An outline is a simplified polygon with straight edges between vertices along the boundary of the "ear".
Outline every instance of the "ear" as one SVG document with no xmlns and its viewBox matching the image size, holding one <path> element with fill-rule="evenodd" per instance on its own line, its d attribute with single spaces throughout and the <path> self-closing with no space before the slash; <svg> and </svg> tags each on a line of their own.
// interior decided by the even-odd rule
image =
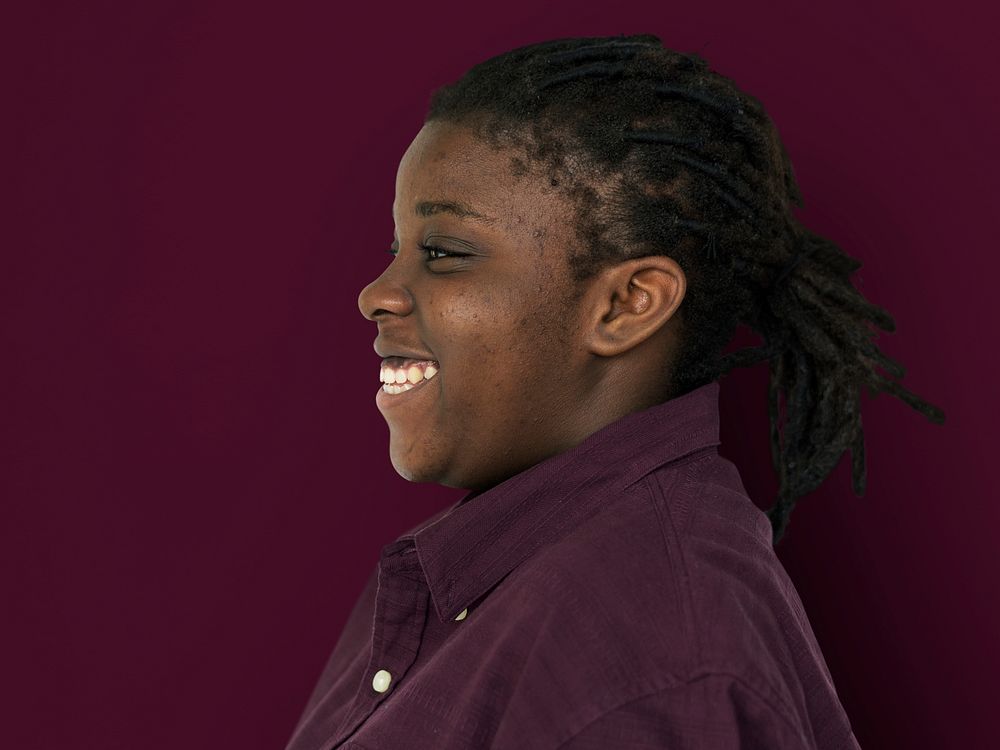
<svg viewBox="0 0 1000 750">
<path fill-rule="evenodd" d="M 635 347 L 662 329 L 673 316 L 686 293 L 686 276 L 677 262 L 666 256 L 647 256 L 616 264 L 601 271 L 592 281 L 585 294 L 584 321 L 585 345 L 591 353 L 605 357 L 615 356 Z"/>
</svg>

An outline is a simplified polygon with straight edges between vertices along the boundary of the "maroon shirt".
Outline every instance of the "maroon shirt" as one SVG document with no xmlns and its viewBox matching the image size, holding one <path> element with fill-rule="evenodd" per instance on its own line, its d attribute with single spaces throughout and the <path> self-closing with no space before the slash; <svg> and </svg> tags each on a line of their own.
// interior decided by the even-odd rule
<svg viewBox="0 0 1000 750">
<path fill-rule="evenodd" d="M 587 749 L 626 748 L 821 748 L 859 748 L 795 588 L 772 550 L 770 522 L 748 497 L 734 464 L 719 456 L 718 383 L 713 382 L 665 403 L 626 416 L 596 432 L 570 450 L 550 458 L 488 490 L 471 494 L 383 548 L 379 562 L 354 608 L 288 746 L 289 750 L 434 748 Z"/>
</svg>

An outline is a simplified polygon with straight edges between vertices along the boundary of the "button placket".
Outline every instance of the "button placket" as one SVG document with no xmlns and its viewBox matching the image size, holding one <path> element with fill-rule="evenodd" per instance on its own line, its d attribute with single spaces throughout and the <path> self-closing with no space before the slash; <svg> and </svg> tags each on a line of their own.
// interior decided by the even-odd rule
<svg viewBox="0 0 1000 750">
<path fill-rule="evenodd" d="M 378 706 L 392 694 L 416 658 L 426 622 L 430 594 L 416 555 L 408 554 L 413 548 L 404 544 L 396 543 L 385 547 L 379 563 L 378 578 L 370 657 L 352 708 L 344 722 L 332 747 L 336 747 L 353 735 Z"/>
</svg>

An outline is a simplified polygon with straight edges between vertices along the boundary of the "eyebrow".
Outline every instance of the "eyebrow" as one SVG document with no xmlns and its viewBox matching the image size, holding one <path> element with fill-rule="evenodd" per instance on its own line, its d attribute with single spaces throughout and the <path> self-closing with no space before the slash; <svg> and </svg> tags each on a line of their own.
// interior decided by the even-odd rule
<svg viewBox="0 0 1000 750">
<path fill-rule="evenodd" d="M 415 212 L 417 216 L 425 218 L 440 213 L 448 213 L 464 220 L 471 220 L 489 224 L 495 223 L 496 219 L 484 215 L 474 210 L 467 205 L 456 201 L 423 201 L 416 203 Z"/>
</svg>

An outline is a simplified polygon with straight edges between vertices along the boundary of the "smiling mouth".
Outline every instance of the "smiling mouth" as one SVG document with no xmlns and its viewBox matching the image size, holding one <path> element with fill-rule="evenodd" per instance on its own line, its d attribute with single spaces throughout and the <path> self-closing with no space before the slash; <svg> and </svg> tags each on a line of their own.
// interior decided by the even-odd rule
<svg viewBox="0 0 1000 750">
<path fill-rule="evenodd" d="M 432 360 L 416 360 L 397 357 L 389 357 L 383 360 L 380 372 L 380 379 L 383 384 L 382 391 L 389 394 L 396 395 L 412 389 L 431 379 L 438 373 L 439 363 Z"/>
</svg>

